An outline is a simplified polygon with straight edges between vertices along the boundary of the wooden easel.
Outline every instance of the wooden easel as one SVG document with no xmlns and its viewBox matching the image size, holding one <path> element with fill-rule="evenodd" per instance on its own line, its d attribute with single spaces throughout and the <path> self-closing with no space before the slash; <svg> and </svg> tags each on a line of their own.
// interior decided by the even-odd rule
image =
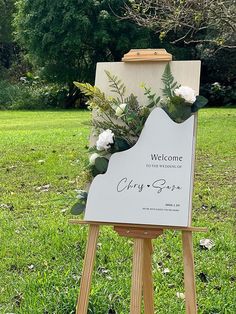
<svg viewBox="0 0 236 314">
<path fill-rule="evenodd" d="M 134 239 L 133 258 L 131 293 L 130 314 L 141 314 L 142 296 L 144 301 L 144 310 L 145 314 L 154 314 L 154 298 L 152 268 L 152 240 L 163 234 L 164 230 L 169 229 L 181 231 L 182 235 L 183 258 L 184 264 L 184 280 L 185 292 L 186 314 L 197 314 L 196 294 L 194 268 L 193 246 L 192 237 L 192 232 L 206 232 L 208 228 L 186 227 L 165 226 L 143 225 L 99 222 L 93 221 L 83 221 L 72 219 L 69 223 L 82 225 L 85 224 L 89 225 L 89 231 L 80 288 L 80 292 L 76 309 L 76 314 L 87 314 L 90 289 L 93 269 L 94 265 L 99 229 L 101 225 L 111 225 L 119 235 Z M 168 62 L 172 60 L 172 55 L 168 53 L 163 49 L 149 49 L 139 50 L 135 49 L 124 55 L 122 62 L 150 62 L 163 61 Z M 194 124 L 194 135 L 196 132 L 196 118 Z M 192 179 L 193 177 L 193 166 L 192 168 Z"/>
<path fill-rule="evenodd" d="M 92 222 L 76 220 L 70 220 L 70 223 L 75 224 L 89 224 L 89 231 L 82 275 L 81 279 L 80 292 L 76 309 L 76 314 L 87 314 L 90 289 L 95 257 L 100 225 L 109 225 L 113 226 L 115 231 L 121 236 L 129 237 L 134 239 L 132 276 L 131 293 L 130 314 L 141 314 L 142 295 L 143 295 L 144 305 L 144 310 L 145 314 L 154 314 L 154 296 L 153 292 L 152 261 L 152 240 L 163 234 L 165 229 L 172 229 L 182 231 L 183 256 L 184 266 L 184 277 L 186 312 L 186 314 L 197 314 L 196 294 L 194 268 L 193 246 L 192 237 L 192 232 L 206 232 L 207 228 L 187 227 L 155 226 L 149 225 L 142 225 L 111 223 Z"/>
</svg>

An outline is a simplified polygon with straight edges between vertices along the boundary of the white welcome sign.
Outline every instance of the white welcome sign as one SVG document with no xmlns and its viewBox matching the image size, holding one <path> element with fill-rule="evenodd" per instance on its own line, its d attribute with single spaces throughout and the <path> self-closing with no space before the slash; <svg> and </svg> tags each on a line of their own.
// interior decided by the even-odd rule
<svg viewBox="0 0 236 314">
<path fill-rule="evenodd" d="M 156 107 L 149 116 L 138 141 L 130 150 L 113 154 L 110 159 L 108 169 L 105 174 L 96 176 L 91 185 L 88 197 L 85 214 L 85 220 L 89 221 L 119 223 L 178 226 L 187 226 L 191 224 L 191 209 L 193 182 L 195 139 L 195 127 L 196 117 L 192 116 L 184 122 L 179 124 L 172 121 L 162 109 Z M 180 62 L 182 65 L 180 75 L 181 81 L 171 68 L 178 83 L 192 87 L 198 92 L 200 72 L 200 62 Z M 137 87 L 133 91 L 137 96 L 140 82 L 146 82 L 145 77 L 137 78 L 137 68 L 145 64 L 137 64 L 134 73 L 128 74 L 132 84 L 136 81 Z M 160 84 L 165 65 L 161 65 L 163 69 L 160 73 L 160 64 L 156 63 L 152 65 L 152 75 L 155 79 L 156 84 Z M 101 68 L 109 70 L 113 74 L 117 74 L 112 66 L 126 72 L 127 66 L 122 63 L 107 63 L 106 65 L 102 64 Z M 199 76 L 191 80 L 186 77 L 183 84 L 184 73 L 188 73 L 189 67 L 196 70 L 190 76 Z M 96 77 L 96 85 L 106 92 L 110 90 L 104 83 L 105 91 L 99 83 L 98 77 Z M 101 79 L 100 83 L 105 81 L 104 73 L 99 71 Z M 158 75 L 153 75 L 156 66 Z M 124 76 L 118 75 L 122 80 Z M 151 87 L 150 80 L 147 85 Z M 178 68 L 178 62 L 174 62 Z M 128 87 L 128 82 L 124 81 Z"/>
</svg>

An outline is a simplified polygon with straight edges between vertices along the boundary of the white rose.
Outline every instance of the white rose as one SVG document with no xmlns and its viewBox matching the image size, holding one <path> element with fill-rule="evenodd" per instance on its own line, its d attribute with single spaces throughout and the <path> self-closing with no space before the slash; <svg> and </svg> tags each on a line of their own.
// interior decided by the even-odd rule
<svg viewBox="0 0 236 314">
<path fill-rule="evenodd" d="M 174 92 L 176 96 L 180 96 L 182 98 L 188 103 L 193 104 L 196 100 L 195 91 L 191 88 L 187 86 L 182 86 L 174 90 Z"/>
<path fill-rule="evenodd" d="M 116 110 L 115 114 L 117 117 L 121 117 L 124 113 L 125 109 L 127 105 L 126 103 L 123 103 L 119 105 Z"/>
<path fill-rule="evenodd" d="M 95 163 L 96 158 L 100 157 L 101 156 L 97 153 L 93 153 L 90 157 L 89 160 L 90 165 L 94 165 Z"/>
<path fill-rule="evenodd" d="M 110 148 L 110 144 L 112 144 L 114 143 L 113 136 L 114 138 L 114 133 L 109 129 L 107 129 L 100 134 L 98 139 L 96 143 L 97 150 L 102 151 L 102 150 L 106 150 Z"/>
</svg>

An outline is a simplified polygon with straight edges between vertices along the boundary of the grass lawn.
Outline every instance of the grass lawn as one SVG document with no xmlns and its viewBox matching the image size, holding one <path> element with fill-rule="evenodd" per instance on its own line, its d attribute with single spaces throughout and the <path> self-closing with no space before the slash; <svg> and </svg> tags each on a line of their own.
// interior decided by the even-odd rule
<svg viewBox="0 0 236 314">
<path fill-rule="evenodd" d="M 90 114 L 85 111 L 64 112 L 0 112 L 0 313 L 29 314 L 64 314 L 75 313 L 75 307 L 79 286 L 87 233 L 87 226 L 82 227 L 69 225 L 70 207 L 74 203 L 75 189 L 84 187 L 86 175 L 83 171 L 87 159 L 86 146 L 90 130 L 89 122 Z M 193 225 L 209 227 L 207 234 L 195 233 L 194 240 L 198 302 L 199 313 L 209 314 L 226 313 L 236 313 L 236 274 L 235 215 L 236 199 L 234 199 L 235 179 L 233 171 L 235 165 L 236 109 L 205 109 L 199 113 L 199 122 L 196 163 L 195 190 L 193 202 Z M 131 269 L 132 241 L 117 236 L 110 227 L 104 227 L 99 239 L 97 256 L 88 313 L 101 314 L 129 314 L 129 296 Z M 185 313 L 184 301 L 176 296 L 176 292 L 184 292 L 183 283 L 183 271 L 180 232 L 167 232 L 155 241 L 153 267 L 155 283 L 155 306 L 160 314 L 171 313 L 176 314 Z M 215 245 L 211 250 L 200 250 L 199 241 L 203 238 L 211 238 Z M 165 268 L 169 268 L 169 273 L 165 273 Z"/>
</svg>

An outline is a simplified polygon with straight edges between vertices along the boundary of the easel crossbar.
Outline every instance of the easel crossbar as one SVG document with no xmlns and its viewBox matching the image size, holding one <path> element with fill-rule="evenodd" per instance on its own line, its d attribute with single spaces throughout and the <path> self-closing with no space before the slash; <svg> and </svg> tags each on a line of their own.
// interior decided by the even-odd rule
<svg viewBox="0 0 236 314">
<path fill-rule="evenodd" d="M 75 219 L 70 219 L 69 222 L 70 224 L 81 225 L 105 225 L 115 227 L 113 226 L 121 227 L 134 228 L 132 227 L 143 229 L 143 228 L 152 229 L 158 229 L 169 230 L 167 229 L 174 230 L 184 231 L 199 232 L 206 232 L 209 230 L 205 227 L 195 227 L 191 226 L 185 227 L 177 226 L 149 225 L 135 224 L 121 223 L 105 222 L 87 221 Z"/>
</svg>

